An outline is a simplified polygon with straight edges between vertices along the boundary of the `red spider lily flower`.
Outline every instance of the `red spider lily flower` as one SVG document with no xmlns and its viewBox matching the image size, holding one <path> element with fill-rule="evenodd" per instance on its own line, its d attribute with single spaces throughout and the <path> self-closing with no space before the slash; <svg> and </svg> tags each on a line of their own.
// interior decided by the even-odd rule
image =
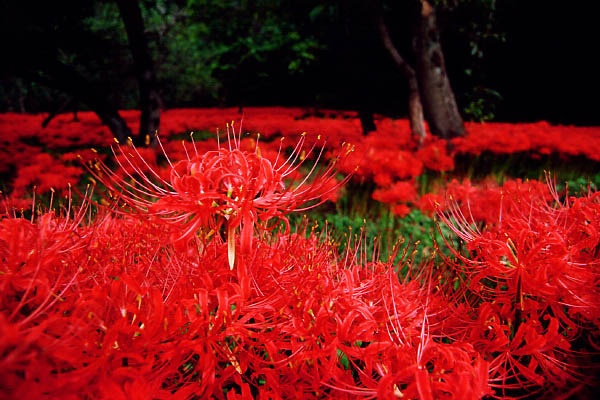
<svg viewBox="0 0 600 400">
<path fill-rule="evenodd" d="M 41 390 L 36 389 L 34 385 L 23 385 L 23 380 L 45 382 L 37 386 L 50 385 L 52 372 L 65 366 L 69 355 L 57 351 L 81 326 L 80 321 L 72 317 L 70 297 L 77 289 L 82 261 L 86 256 L 85 252 L 87 233 L 78 228 L 85 219 L 88 203 L 72 209 L 69 197 L 69 206 L 61 213 L 50 211 L 43 213 L 33 213 L 30 220 L 13 215 L 8 211 L 0 220 L 0 328 L 0 351 L 3 355 L 0 365 L 0 390 L 9 397 L 40 397 Z"/>
<path fill-rule="evenodd" d="M 414 181 L 399 181 L 387 186 L 389 187 L 375 189 L 371 196 L 375 200 L 392 205 L 392 212 L 396 215 L 402 217 L 407 215 L 411 210 L 407 203 L 410 204 L 418 197 Z"/>
<path fill-rule="evenodd" d="M 17 197 L 26 195 L 34 186 L 39 194 L 49 193 L 53 189 L 65 194 L 69 189 L 71 184 L 76 184 L 85 170 L 78 166 L 66 165 L 49 154 L 45 153 L 40 153 L 33 156 L 25 166 L 21 166 L 18 170 L 16 178 L 14 179 L 12 196 Z"/>
<path fill-rule="evenodd" d="M 123 172 L 114 172 L 101 162 L 89 170 L 118 196 L 118 200 L 138 211 L 158 217 L 181 228 L 181 237 L 190 237 L 197 234 L 211 238 L 224 225 L 227 233 L 229 264 L 232 269 L 235 261 L 235 238 L 239 230 L 241 251 L 246 251 L 251 247 L 255 225 L 260 220 L 265 222 L 272 217 L 285 218 L 285 213 L 304 210 L 317 206 L 326 200 L 326 195 L 336 190 L 345 180 L 332 185 L 337 173 L 335 166 L 337 159 L 332 159 L 326 167 L 319 167 L 318 163 L 324 151 L 324 144 L 318 152 L 314 143 L 307 151 L 303 147 L 307 135 L 302 135 L 288 157 L 283 156 L 283 139 L 275 160 L 270 160 L 261 156 L 258 144 L 253 153 L 240 148 L 241 130 L 236 134 L 232 125 L 227 125 L 228 137 L 228 146 L 219 146 L 217 150 L 200 153 L 195 149 L 193 154 L 188 154 L 187 159 L 172 163 L 166 154 L 170 167 L 170 181 L 162 178 L 160 172 L 147 163 L 136 148 L 131 146 L 131 152 L 120 146 L 117 161 Z M 316 153 L 316 160 L 303 179 L 288 182 L 289 178 L 295 175 L 311 153 Z"/>
<path fill-rule="evenodd" d="M 445 209 L 444 203 L 445 201 L 443 196 L 439 194 L 435 193 L 425 193 L 419 197 L 416 206 L 423 214 L 430 216 L 434 214 L 437 209 Z"/>
<path fill-rule="evenodd" d="M 417 197 L 417 192 L 414 181 L 398 181 L 385 188 L 379 188 L 374 191 L 372 195 L 373 199 L 381 202 L 390 204 L 399 203 L 404 203 L 413 202 Z"/>
<path fill-rule="evenodd" d="M 355 329 L 363 325 L 367 330 L 367 335 L 359 336 L 345 346 L 343 342 L 339 344 L 355 373 L 354 379 L 348 382 L 335 379 L 328 385 L 343 393 L 351 394 L 356 397 L 388 399 L 404 398 L 436 399 L 441 398 L 479 399 L 491 392 L 488 382 L 488 365 L 479 352 L 466 342 L 442 342 L 444 336 L 442 323 L 453 310 L 453 305 L 430 287 L 424 287 L 416 280 L 400 281 L 392 266 L 381 262 L 379 267 L 386 267 L 386 270 L 373 271 L 370 290 L 358 299 L 362 301 L 366 312 L 357 314 L 348 309 L 343 323 L 338 323 L 338 337 L 342 340 L 341 334 L 347 324 L 345 320 L 350 319 L 349 327 Z M 431 282 L 431 276 L 420 275 L 424 280 Z M 428 275 L 434 270 L 429 269 Z"/>
<path fill-rule="evenodd" d="M 425 145 L 416 152 L 416 157 L 422 161 L 425 167 L 433 171 L 439 171 L 441 172 L 453 170 L 455 166 L 454 157 L 448 154 L 447 145 L 443 140 L 435 138 L 429 137 L 426 141 Z"/>
<path fill-rule="evenodd" d="M 593 342 L 598 326 L 598 263 L 596 251 L 599 241 L 598 195 L 591 194 L 576 201 L 560 202 L 555 189 L 551 185 L 542 193 L 539 183 L 525 185 L 518 182 L 506 186 L 494 196 L 499 202 L 488 209 L 486 226 L 476 226 L 470 209 L 464 212 L 455 204 L 450 203 L 447 214 L 440 214 L 441 218 L 466 244 L 466 248 L 471 253 L 468 257 L 455 252 L 459 262 L 448 262 L 448 266 L 455 269 L 457 278 L 462 283 L 460 292 L 474 307 L 470 315 L 472 329 L 467 335 L 476 348 L 486 354 L 490 364 L 491 384 L 503 394 L 545 392 L 550 396 L 567 392 L 573 387 L 586 383 L 583 360 L 593 348 L 593 344 L 587 347 L 579 345 L 580 335 L 587 335 Z M 469 326 L 469 320 L 455 324 L 459 326 Z"/>
</svg>

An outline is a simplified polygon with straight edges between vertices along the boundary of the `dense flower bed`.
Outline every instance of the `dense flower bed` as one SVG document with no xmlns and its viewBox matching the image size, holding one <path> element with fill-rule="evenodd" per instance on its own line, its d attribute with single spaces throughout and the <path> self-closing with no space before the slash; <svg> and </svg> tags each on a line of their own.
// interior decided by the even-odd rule
<svg viewBox="0 0 600 400">
<path fill-rule="evenodd" d="M 64 150 L 92 144 L 100 149 L 112 140 L 90 115 L 80 112 L 77 124 L 62 115 L 40 136 L 41 117 L 3 116 L 3 173 L 13 179 L 0 223 L 0 391 L 10 398 L 265 398 L 479 399 L 485 397 L 586 398 L 597 388 L 600 276 L 600 195 L 591 191 L 579 198 L 556 192 L 552 181 L 508 180 L 504 185 L 449 181 L 443 192 L 420 194 L 413 179 L 425 170 L 451 171 L 454 152 L 505 151 L 553 152 L 593 157 L 599 131 L 589 128 L 550 127 L 544 124 L 504 127 L 500 124 L 469 125 L 473 141 L 456 140 L 451 154 L 445 143 L 432 139 L 419 149 L 411 138 L 405 121 L 378 120 L 378 131 L 363 138 L 356 118 L 347 113 L 328 113 L 320 119 L 292 109 L 247 109 L 243 129 L 262 135 L 239 135 L 240 129 L 225 129 L 224 138 L 179 142 L 182 130 L 216 130 L 227 120 L 239 120 L 236 110 L 175 110 L 164 113 L 161 144 L 168 160 L 160 163 L 151 151 L 115 145 L 115 154 Z M 408 252 L 400 262 L 369 257 L 360 235 L 341 253 L 329 234 L 306 224 L 290 229 L 286 214 L 332 200 L 345 179 L 337 180 L 340 171 L 349 179 L 375 181 L 374 198 L 400 209 L 413 205 L 431 209 L 462 241 L 458 247 L 447 237 L 450 254 L 415 266 Z M 63 205 L 20 212 L 16 204 L 28 194 L 31 183 Z M 70 193 L 86 173 L 106 189 L 85 193 L 81 205 L 72 206 Z M 511 129 L 511 137 L 546 126 L 546 142 L 531 136 L 510 149 L 506 137 L 500 145 L 496 136 Z M 566 149 L 554 132 L 569 132 Z M 398 272 L 409 265 L 406 277 Z M 137 114 L 124 113 L 133 122 Z"/>
<path fill-rule="evenodd" d="M 467 123 L 468 137 L 454 139 L 450 144 L 430 136 L 422 147 L 412 138 L 407 120 L 376 117 L 376 131 L 364 137 L 356 113 L 337 111 L 314 111 L 297 108 L 245 108 L 241 114 L 238 108 L 178 109 L 164 111 L 161 116 L 161 136 L 167 152 L 175 161 L 184 158 L 186 153 L 180 143 L 183 133 L 194 131 L 212 132 L 215 136 L 201 143 L 202 151 L 216 148 L 216 132 L 223 129 L 226 121 L 242 122 L 244 132 L 249 132 L 247 148 L 253 147 L 259 132 L 262 141 L 261 151 L 265 154 L 276 154 L 281 144 L 279 138 L 286 137 L 284 146 L 292 147 L 303 134 L 308 145 L 320 135 L 326 140 L 328 148 L 334 150 L 343 143 L 350 143 L 356 150 L 338 168 L 343 173 L 354 172 L 354 179 L 374 181 L 376 185 L 374 199 L 391 204 L 400 216 L 409 211 L 409 207 L 430 208 L 429 197 L 421 201 L 422 190 L 415 179 L 427 171 L 448 172 L 454 170 L 456 157 L 464 154 L 475 156 L 485 153 L 503 154 L 526 153 L 532 158 L 553 154 L 562 157 L 565 164 L 575 157 L 583 157 L 593 163 L 600 163 L 600 127 L 551 126 L 545 122 L 522 124 L 490 123 Z M 68 189 L 68 183 L 75 184 L 85 172 L 79 158 L 89 160 L 98 156 L 90 151 L 90 147 L 102 149 L 114 143 L 110 133 L 92 112 L 79 112 L 75 122 L 72 114 L 58 115 L 45 129 L 40 128 L 45 115 L 0 114 L 0 174 L 5 177 L 3 191 L 12 193 L 13 198 L 18 199 L 30 196 L 34 187 L 39 195 L 53 188 L 59 192 Z M 135 133 L 138 129 L 139 111 L 123 111 L 122 115 Z"/>
</svg>

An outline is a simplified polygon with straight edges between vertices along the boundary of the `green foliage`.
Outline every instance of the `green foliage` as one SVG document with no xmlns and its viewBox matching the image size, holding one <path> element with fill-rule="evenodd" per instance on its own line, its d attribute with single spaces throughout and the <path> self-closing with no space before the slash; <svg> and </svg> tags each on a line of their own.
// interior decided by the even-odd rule
<svg viewBox="0 0 600 400">
<path fill-rule="evenodd" d="M 388 205 L 370 199 L 370 190 L 365 185 L 346 191 L 344 196 L 337 201 L 335 205 L 328 203 L 309 212 L 304 217 L 316 224 L 319 230 L 327 231 L 342 252 L 349 248 L 358 250 L 369 260 L 373 259 L 384 260 L 391 258 L 397 263 L 407 258 L 417 267 L 431 260 L 437 250 L 436 244 L 443 242 L 442 233 L 445 238 L 454 238 L 453 233 L 445 226 L 438 227 L 436 219 L 432 216 L 425 215 L 421 211 L 414 209 L 407 215 L 403 217 L 395 216 L 390 210 Z M 292 226 L 299 225 L 299 216 L 290 215 Z"/>
<path fill-rule="evenodd" d="M 317 1 L 233 0 L 222 1 L 210 0 L 139 0 L 154 61 L 161 95 L 165 107 L 177 107 L 243 104 L 304 105 L 308 102 L 330 104 L 335 107 L 354 108 L 367 104 L 377 112 L 383 109 L 394 114 L 404 114 L 405 100 L 392 100 L 390 89 L 402 80 L 382 48 L 377 31 L 369 16 L 370 2 Z M 14 1 L 7 8 L 10 37 L 19 37 L 18 52 L 5 58 L 12 60 L 26 48 L 30 60 L 56 56 L 110 94 L 109 99 L 119 108 L 135 108 L 138 104 L 137 82 L 124 28 L 116 2 L 82 0 L 78 2 L 62 1 L 36 4 L 34 12 Z M 445 50 L 451 52 L 446 58 L 452 83 L 467 120 L 486 121 L 497 117 L 496 106 L 503 100 L 498 93 L 498 85 L 485 74 L 498 69 L 488 60 L 506 41 L 507 36 L 499 27 L 496 14 L 508 7 L 492 0 L 436 0 L 436 4 Z M 45 111 L 58 108 L 65 100 L 56 100 L 55 93 L 43 87 L 31 87 L 28 82 L 20 82 L 9 75 L 0 81 L 0 110 Z M 391 22 L 395 42 L 405 57 L 410 60 L 410 31 L 405 2 L 382 1 L 386 19 Z M 20 42 L 29 35 L 31 40 Z"/>
<path fill-rule="evenodd" d="M 575 173 L 571 173 L 563 172 L 560 176 L 561 179 L 556 181 L 556 185 L 558 193 L 564 193 L 568 191 L 569 195 L 579 196 L 587 193 L 590 191 L 597 191 L 600 187 L 600 172 L 590 175 L 579 175 Z"/>
<path fill-rule="evenodd" d="M 162 99 L 165 107 L 211 105 L 243 101 L 240 91 L 247 97 L 264 92 L 265 86 L 305 73 L 317 60 L 323 46 L 305 25 L 311 4 L 273 1 L 231 1 L 193 0 L 173 2 L 162 0 L 152 1 L 140 0 L 146 35 L 151 50 Z M 5 28 L 26 39 L 25 46 L 32 51 L 26 56 L 36 60 L 56 59 L 70 66 L 110 94 L 110 100 L 119 108 L 135 108 L 138 104 L 137 82 L 125 28 L 116 3 L 89 0 L 74 4 L 45 5 L 33 16 L 27 15 L 27 10 L 21 6 L 8 7 L 13 25 Z M 2 109 L 33 111 L 60 108 L 50 90 L 43 88 L 41 96 L 26 83 L 10 75 L 0 81 L 0 92 L 9 98 L 0 102 Z M 33 63 L 21 62 L 37 74 L 44 74 L 44 62 Z M 20 62 L 20 55 L 9 53 L 11 61 Z M 15 63 L 14 70 L 22 70 L 21 65 Z"/>
<path fill-rule="evenodd" d="M 167 104 L 195 104 L 220 103 L 235 95 L 236 89 L 253 82 L 251 86 L 258 87 L 276 76 L 301 73 L 316 60 L 316 54 L 322 47 L 313 37 L 300 31 L 291 7 L 282 7 L 281 2 L 265 1 L 254 2 L 234 1 L 189 0 L 183 6 L 160 0 L 155 7 L 144 7 L 145 24 L 151 35 L 157 69 L 157 76 L 163 89 L 163 98 Z"/>
<path fill-rule="evenodd" d="M 94 4 L 94 14 L 86 17 L 83 20 L 84 25 L 92 32 L 112 42 L 120 43 L 122 45 L 126 45 L 127 41 L 126 32 L 116 3 L 112 2 L 98 2 Z"/>
<path fill-rule="evenodd" d="M 502 97 L 498 91 L 487 88 L 476 87 L 471 92 L 467 94 L 468 103 L 463 110 L 466 115 L 471 121 L 480 122 L 492 121 L 495 117 L 495 111 L 497 103 L 501 101 Z"/>
</svg>

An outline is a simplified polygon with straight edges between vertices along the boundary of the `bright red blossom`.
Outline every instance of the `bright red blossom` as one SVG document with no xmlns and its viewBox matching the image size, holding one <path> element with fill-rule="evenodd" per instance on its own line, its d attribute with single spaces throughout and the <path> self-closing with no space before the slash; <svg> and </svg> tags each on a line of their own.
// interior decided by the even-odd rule
<svg viewBox="0 0 600 400">
<path fill-rule="evenodd" d="M 538 181 L 507 181 L 503 186 L 452 181 L 446 194 L 417 196 L 414 175 L 449 161 L 434 141 L 417 151 L 406 120 L 377 119 L 378 131 L 363 137 L 357 119 L 348 113 L 327 113 L 323 119 L 299 109 L 247 109 L 269 140 L 285 130 L 300 144 L 290 149 L 277 140 L 257 144 L 257 140 L 237 137 L 221 147 L 213 139 L 176 147 L 163 143 L 171 159 L 161 166 L 152 152 L 125 146 L 115 150 L 120 168 L 115 172 L 102 163 L 88 165 L 108 186 L 116 207 L 76 208 L 50 212 L 26 205 L 27 220 L 8 203 L 0 224 L 0 392 L 11 398 L 43 398 L 188 399 L 197 398 L 476 399 L 484 397 L 511 398 L 540 395 L 552 398 L 586 397 L 585 386 L 595 387 L 599 324 L 600 196 L 596 193 L 566 200 Z M 301 226 L 294 233 L 271 230 L 270 220 L 325 200 L 338 188 L 334 165 L 304 168 L 306 158 L 336 159 L 337 155 L 314 135 L 300 135 L 300 128 L 327 132 L 329 144 L 350 140 L 358 145 L 346 167 L 380 183 L 375 192 L 399 213 L 408 212 L 413 204 L 445 213 L 439 215 L 465 243 L 438 262 L 413 266 L 407 253 L 401 262 L 381 261 L 369 255 L 362 236 L 342 254 L 331 235 Z M 528 124 L 497 140 L 500 124 L 469 125 L 474 141 L 454 149 L 474 152 L 509 149 L 548 152 L 569 148 L 569 155 L 594 151 L 595 132 L 555 127 L 560 135 L 547 134 L 548 124 Z M 106 132 L 90 114 L 81 113 L 79 123 L 67 115 L 52 121 L 42 142 L 53 150 L 81 141 L 82 125 L 99 143 Z M 6 172 L 40 152 L 23 145 L 22 138 L 35 137 L 41 118 L 14 117 L 16 123 L 6 124 L 0 144 L 33 152 L 4 151 L 0 171 Z M 163 137 L 190 129 L 216 129 L 233 109 L 165 111 Z M 45 168 L 24 171 L 42 187 L 59 179 L 44 172 L 67 173 L 56 165 L 70 166 L 77 152 L 59 157 L 39 157 Z M 128 111 L 123 114 L 130 123 L 140 114 Z M 410 270 L 405 280 L 397 275 Z"/>
<path fill-rule="evenodd" d="M 290 155 L 285 157 L 281 148 L 273 161 L 262 156 L 257 145 L 254 152 L 239 149 L 241 140 L 235 137 L 235 132 L 231 132 L 228 144 L 215 150 L 199 153 L 196 148 L 186 159 L 170 164 L 170 178 L 167 182 L 156 169 L 142 158 L 137 149 L 131 148 L 132 153 L 128 154 L 121 148 L 117 161 L 122 168 L 121 172 L 113 172 L 103 163 L 98 163 L 98 170 L 90 171 L 118 195 L 118 200 L 141 212 L 159 217 L 168 222 L 178 226 L 181 231 L 181 238 L 195 236 L 198 232 L 202 238 L 208 238 L 216 233 L 222 225 L 226 226 L 229 262 L 232 269 L 235 256 L 235 236 L 239 228 L 241 250 L 245 252 L 250 248 L 254 234 L 254 228 L 259 221 L 266 223 L 272 216 L 285 219 L 284 215 L 292 211 L 303 210 L 318 205 L 343 182 L 336 182 L 335 158 L 322 170 L 317 165 L 323 151 L 318 152 L 315 162 L 302 179 L 289 181 L 289 177 L 295 177 L 308 156 L 315 151 L 315 144 L 308 151 L 303 148 L 306 135 L 302 136 Z"/>
<path fill-rule="evenodd" d="M 460 283 L 457 296 L 469 298 L 473 308 L 461 322 L 455 322 L 455 326 L 468 326 L 470 317 L 474 328 L 467 331 L 468 339 L 480 351 L 489 355 L 491 383 L 503 395 L 539 392 L 550 398 L 578 389 L 588 383 L 586 375 L 578 367 L 588 355 L 572 346 L 586 326 L 593 325 L 597 331 L 600 312 L 598 301 L 600 276 L 596 251 L 600 242 L 600 236 L 595 229 L 590 230 L 585 227 L 597 224 L 600 207 L 597 194 L 576 200 L 578 207 L 573 209 L 569 200 L 562 204 L 551 184 L 543 192 L 539 183 L 511 182 L 497 189 L 494 196 L 487 196 L 490 200 L 485 214 L 471 212 L 481 201 L 450 207 L 448 213 L 439 215 L 465 243 L 470 255 L 455 253 L 460 262 L 447 262 L 456 269 L 456 278 Z M 480 215 L 485 225 L 476 225 L 473 215 Z M 581 215 L 581 203 L 586 203 L 586 216 Z M 590 340 L 598 340 L 593 334 Z"/>
</svg>

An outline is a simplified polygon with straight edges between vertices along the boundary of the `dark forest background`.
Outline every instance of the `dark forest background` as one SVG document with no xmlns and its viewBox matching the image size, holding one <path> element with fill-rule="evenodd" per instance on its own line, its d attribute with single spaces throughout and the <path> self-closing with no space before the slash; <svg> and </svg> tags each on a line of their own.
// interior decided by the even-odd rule
<svg viewBox="0 0 600 400">
<path fill-rule="evenodd" d="M 222 106 L 295 106 L 365 110 L 395 117 L 407 116 L 407 83 L 383 47 L 370 11 L 373 2 L 365 0 L 314 1 L 310 0 L 252 1 L 144 1 L 138 2 L 143 14 L 144 34 L 151 53 L 162 108 Z M 600 125 L 597 99 L 600 92 L 597 15 L 588 9 L 590 2 L 523 0 L 448 0 L 434 2 L 447 70 L 461 113 L 465 120 L 522 122 L 544 120 L 554 123 L 581 125 Z M 86 103 L 56 83 L 51 68 L 66 66 L 119 109 L 139 107 L 138 82 L 125 28 L 116 2 L 91 0 L 38 2 L 2 0 L 2 62 L 0 68 L 0 111 L 39 112 L 87 108 Z M 411 62 L 411 1 L 383 1 L 380 6 L 394 43 L 407 60 Z"/>
</svg>

